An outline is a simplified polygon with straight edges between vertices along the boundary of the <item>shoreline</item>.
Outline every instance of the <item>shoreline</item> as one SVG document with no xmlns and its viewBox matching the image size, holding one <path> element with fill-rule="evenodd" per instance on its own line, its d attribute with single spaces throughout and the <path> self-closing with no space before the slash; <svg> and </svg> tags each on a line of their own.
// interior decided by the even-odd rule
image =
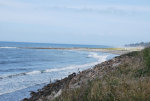
<svg viewBox="0 0 150 101">
<path fill-rule="evenodd" d="M 58 50 L 44 50 L 44 49 L 42 50 L 42 49 L 38 49 L 36 50 L 36 49 L 20 49 L 19 48 L 14 50 L 18 50 L 19 51 L 19 50 L 27 50 L 27 51 L 59 51 L 59 49 Z M 93 55 L 93 52 L 89 52 L 90 51 L 90 49 L 84 50 L 84 51 L 81 51 L 81 52 L 86 52 L 87 51 L 88 54 L 86 55 L 86 58 L 92 57 L 93 58 L 95 57 L 89 56 L 89 55 Z M 72 49 L 60 50 L 60 51 L 68 51 L 69 52 L 69 50 L 71 50 Z M 72 52 L 77 52 L 77 53 L 80 52 L 80 51 L 78 51 L 79 49 L 77 50 L 76 48 L 75 51 Z M 27 75 L 26 72 L 21 73 L 21 76 L 22 74 L 24 75 L 24 74 Z M 38 72 L 45 72 L 45 70 L 42 70 Z M 92 66 L 90 66 L 90 68 L 99 63 L 97 63 Z M 67 77 L 69 74 L 64 77 L 62 77 L 63 78 Z M 30 90 L 30 91 L 36 91 L 37 89 L 36 90 Z M 87 62 L 87 64 L 92 62 Z M 9 77 L 14 77 L 10 75 Z M 23 99 L 24 97 L 20 98 Z M 94 61 L 94 62 L 97 62 L 97 61 Z M 74 67 L 77 68 L 77 66 Z M 37 81 L 37 83 L 40 83 Z M 41 86 L 41 88 L 44 86 Z M 31 95 L 28 93 L 28 95 Z M 87 50 L 89 50 L 88 52 Z M 78 68 L 80 68 L 79 66 Z M 81 69 L 80 71 L 82 71 Z M 0 78 L 1 80 L 2 78 Z M 47 81 L 49 81 L 48 79 Z M 40 89 L 39 87 L 38 89 Z M 70 52 L 73 53 L 70 51 Z M 97 60 L 97 57 L 96 60 Z M 81 50 L 81 48 L 80 49 Z M 12 91 L 12 92 L 14 92 Z M 95 53 L 95 52 L 94 53 Z M 98 52 L 97 53 L 98 53 Z M 101 54 L 101 53 L 100 54 Z M 105 53 L 104 54 L 105 54 Z M 98 55 L 98 54 L 97 55 Z M 79 57 L 80 57 L 80 56 Z M 89 56 L 89 57 L 88 56 Z M 84 60 L 83 60 L 84 61 Z M 84 69 L 85 70 L 85 69 Z M 31 71 L 32 72 L 32 71 Z M 73 72 L 72 72 L 73 73 Z M 71 73 L 70 73 L 71 74 Z M 42 79 L 41 79 L 42 80 Z M 18 90 L 19 91 L 19 90 Z M 9 93 L 8 93 L 9 94 Z M 5 95 L 5 94 L 4 94 Z M 6 94 L 7 95 L 7 94 Z M 26 97 L 26 96 L 25 96 Z"/>
<path fill-rule="evenodd" d="M 84 51 L 99 52 L 110 53 L 118 55 L 121 55 L 126 54 L 133 51 L 140 51 L 144 48 L 139 47 L 127 48 L 49 48 L 35 47 L 19 47 L 17 48 L 31 49 L 47 49 L 54 50 L 52 49 L 59 50 L 71 50 L 80 51 Z"/>
<path fill-rule="evenodd" d="M 119 50 L 113 49 L 97 49 L 73 48 L 69 48 L 69 50 L 73 50 L 86 51 L 106 52 L 121 55 L 121 56 L 114 57 L 113 59 L 106 61 L 96 65 L 89 69 L 82 71 L 78 73 L 73 73 L 69 75 L 63 79 L 59 80 L 57 80 L 53 83 L 50 83 L 45 86 L 41 89 L 40 89 L 36 92 L 31 92 L 30 94 L 31 96 L 32 97 L 23 99 L 23 101 L 45 101 L 45 99 L 50 99 L 52 100 L 62 94 L 63 89 L 70 89 L 79 88 L 83 83 L 86 84 L 90 79 L 90 81 L 96 78 L 97 77 L 103 77 L 105 74 L 106 73 L 110 71 L 110 67 L 114 68 L 115 67 L 119 65 L 121 65 L 119 64 L 127 58 L 125 56 L 125 59 L 123 58 L 122 57 L 123 54 L 126 54 L 133 51 L 134 50 L 123 50 L 117 49 Z M 64 49 L 68 50 L 68 48 L 47 48 L 50 49 Z M 100 72 L 103 71 L 105 72 Z"/>
</svg>

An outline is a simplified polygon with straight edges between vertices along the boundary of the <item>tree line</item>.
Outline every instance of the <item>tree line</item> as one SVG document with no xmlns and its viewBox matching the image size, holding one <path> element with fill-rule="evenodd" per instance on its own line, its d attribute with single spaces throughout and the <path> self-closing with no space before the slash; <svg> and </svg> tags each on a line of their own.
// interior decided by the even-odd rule
<svg viewBox="0 0 150 101">
<path fill-rule="evenodd" d="M 127 47 L 150 47 L 150 42 L 142 42 L 138 43 L 128 44 L 124 45 Z"/>
</svg>

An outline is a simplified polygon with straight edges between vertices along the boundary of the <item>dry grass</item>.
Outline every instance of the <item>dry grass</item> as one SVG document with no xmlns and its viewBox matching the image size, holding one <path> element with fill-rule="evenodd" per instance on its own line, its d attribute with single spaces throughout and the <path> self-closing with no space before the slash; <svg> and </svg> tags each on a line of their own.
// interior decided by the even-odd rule
<svg viewBox="0 0 150 101">
<path fill-rule="evenodd" d="M 133 52 L 127 55 L 133 57 L 131 58 L 130 58 L 123 63 L 117 67 L 112 71 L 103 76 L 104 77 L 100 79 L 96 79 L 92 81 L 89 81 L 88 84 L 82 84 L 80 88 L 72 89 L 68 89 L 63 91 L 62 95 L 55 99 L 54 101 L 150 101 L 150 48 L 148 48 L 140 52 Z"/>
</svg>

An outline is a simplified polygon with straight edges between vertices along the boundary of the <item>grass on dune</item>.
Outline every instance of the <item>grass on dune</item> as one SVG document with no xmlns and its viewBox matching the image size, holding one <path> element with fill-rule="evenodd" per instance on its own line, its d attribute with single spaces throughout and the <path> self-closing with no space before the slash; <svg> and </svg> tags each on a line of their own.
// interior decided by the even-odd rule
<svg viewBox="0 0 150 101">
<path fill-rule="evenodd" d="M 64 90 L 60 96 L 53 100 L 56 101 L 150 101 L 150 48 L 146 48 L 140 52 L 133 52 L 126 55 L 131 57 L 126 61 L 118 66 L 112 71 L 103 76 L 101 79 L 96 79 L 88 82 L 88 84 L 82 84 L 80 88 L 72 89 L 68 89 Z"/>
</svg>

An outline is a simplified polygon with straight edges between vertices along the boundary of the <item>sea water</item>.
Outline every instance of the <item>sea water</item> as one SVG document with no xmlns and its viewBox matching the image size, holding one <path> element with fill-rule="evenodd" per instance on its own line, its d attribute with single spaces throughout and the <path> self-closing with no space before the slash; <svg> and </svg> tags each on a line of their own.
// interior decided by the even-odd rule
<svg viewBox="0 0 150 101">
<path fill-rule="evenodd" d="M 23 99 L 23 98 L 30 97 L 30 91 L 37 91 L 37 89 L 40 89 L 45 85 L 58 79 L 61 79 L 68 76 L 70 74 L 74 72 L 79 73 L 77 72 L 82 71 L 86 69 L 91 68 L 95 65 L 102 62 L 112 58 L 117 55 L 105 53 L 99 52 L 77 51 L 73 50 L 66 50 L 44 49 L 32 49 L 22 48 L 24 47 L 28 47 L 57 48 L 72 48 L 77 47 L 82 48 L 80 47 L 89 48 L 105 48 L 108 46 L 88 45 L 83 45 L 59 44 L 37 43 L 32 43 L 10 42 L 0 42 L 0 101 L 19 101 Z"/>
</svg>

